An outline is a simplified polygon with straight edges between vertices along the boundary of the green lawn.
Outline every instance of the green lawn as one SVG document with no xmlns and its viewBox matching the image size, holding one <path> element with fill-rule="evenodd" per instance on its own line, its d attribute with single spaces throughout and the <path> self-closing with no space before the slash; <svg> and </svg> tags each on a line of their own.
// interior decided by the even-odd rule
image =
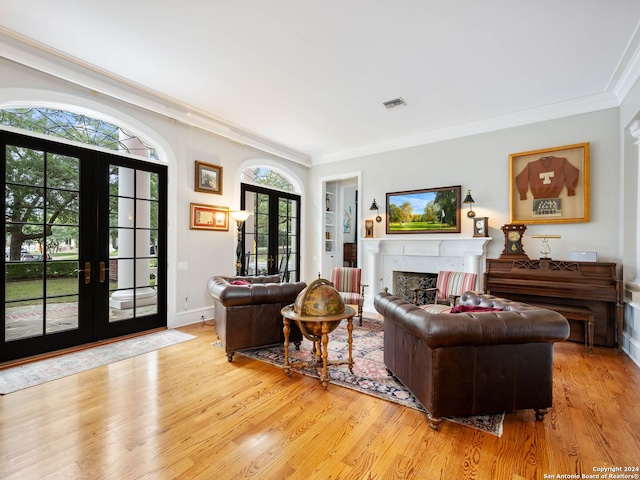
<svg viewBox="0 0 640 480">
<path fill-rule="evenodd" d="M 42 303 L 43 289 L 43 284 L 42 279 L 38 279 L 6 281 L 5 290 L 5 299 L 8 307 L 24 306 L 38 304 Z M 47 303 L 63 303 L 76 301 L 76 297 L 78 293 L 78 280 L 75 276 L 71 277 L 52 277 L 46 280 L 47 296 Z M 53 260 L 77 260 L 78 256 L 78 252 L 66 252 L 53 254 Z M 109 281 L 109 289 L 112 291 L 117 289 L 117 282 Z M 150 267 L 157 267 L 157 259 L 153 257 L 150 261 Z M 155 284 L 155 278 L 151 277 L 150 282 L 151 287 Z M 118 251 L 110 253 L 117 256 Z"/>
<path fill-rule="evenodd" d="M 410 231 L 419 230 L 423 231 L 426 230 L 455 230 L 455 227 L 446 224 L 438 223 L 416 222 L 408 222 L 404 223 L 389 223 L 389 231 Z"/>
<path fill-rule="evenodd" d="M 55 260 L 77 260 L 78 258 L 78 253 L 76 250 L 75 252 L 71 252 L 55 253 L 51 254 L 51 257 Z"/>
<path fill-rule="evenodd" d="M 40 280 L 19 280 L 7 282 L 5 286 L 5 296 L 7 302 L 14 300 L 37 298 L 42 296 L 43 282 Z M 78 288 L 78 282 L 76 278 L 62 277 L 53 279 L 47 281 L 47 296 L 68 295 L 73 295 L 77 294 Z M 9 306 L 20 306 L 40 303 L 40 300 L 33 300 L 23 302 L 13 303 Z M 64 298 L 53 298 L 48 300 L 49 303 L 59 303 L 73 301 L 66 297 Z"/>
<path fill-rule="evenodd" d="M 43 282 L 40 280 L 19 280 L 15 281 L 6 282 L 5 289 L 5 296 L 6 302 L 12 302 L 6 306 L 12 307 L 31 305 L 41 303 L 41 298 L 43 294 L 42 288 Z M 62 295 L 67 296 L 56 298 L 48 298 L 46 303 L 63 303 L 76 301 L 76 297 L 78 290 L 78 282 L 77 278 L 71 277 L 61 277 L 47 280 L 47 297 L 56 297 Z M 110 289 L 117 289 L 117 282 L 110 282 Z M 13 302 L 15 300 L 21 300 L 23 299 L 33 299 L 28 300 Z"/>
</svg>

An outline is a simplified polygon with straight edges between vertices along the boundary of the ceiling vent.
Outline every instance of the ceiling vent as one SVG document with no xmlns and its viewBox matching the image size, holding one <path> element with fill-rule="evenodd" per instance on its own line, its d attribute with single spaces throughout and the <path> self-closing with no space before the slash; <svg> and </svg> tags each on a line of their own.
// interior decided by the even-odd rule
<svg viewBox="0 0 640 480">
<path fill-rule="evenodd" d="M 392 100 L 384 102 L 383 101 L 383 105 L 388 109 L 392 109 L 398 107 L 405 106 L 408 104 L 401 98 L 397 98 Z"/>
</svg>

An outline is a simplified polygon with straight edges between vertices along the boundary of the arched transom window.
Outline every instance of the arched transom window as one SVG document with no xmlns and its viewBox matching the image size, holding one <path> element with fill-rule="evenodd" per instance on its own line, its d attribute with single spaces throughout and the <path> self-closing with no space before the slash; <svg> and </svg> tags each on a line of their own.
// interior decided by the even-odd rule
<svg viewBox="0 0 640 480">
<path fill-rule="evenodd" d="M 63 110 L 44 108 L 9 108 L 0 110 L 0 124 L 78 142 L 85 144 L 98 146 L 107 149 L 157 159 L 155 150 L 147 146 L 138 137 L 138 142 L 130 142 L 136 137 L 129 134 L 119 127 L 99 119 L 89 117 L 83 114 Z"/>
</svg>

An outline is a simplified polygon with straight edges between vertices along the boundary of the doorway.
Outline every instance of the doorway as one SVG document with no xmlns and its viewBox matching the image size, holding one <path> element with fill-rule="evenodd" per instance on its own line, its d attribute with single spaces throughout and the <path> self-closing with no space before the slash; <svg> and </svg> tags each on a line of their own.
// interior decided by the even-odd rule
<svg viewBox="0 0 640 480">
<path fill-rule="evenodd" d="M 166 270 L 160 266 L 166 265 L 166 166 L 20 134 L 0 131 L 0 147 L 5 155 L 0 167 L 5 192 L 4 207 L 5 254 L 3 260 L 5 279 L 0 361 L 7 361 L 155 328 L 166 326 Z"/>
<path fill-rule="evenodd" d="M 300 261 L 300 196 L 296 194 L 269 189 L 253 184 L 241 183 L 241 208 L 253 213 L 244 223 L 241 243 L 245 256 L 240 274 L 252 276 L 279 274 L 283 282 L 294 282 L 299 281 L 300 275 L 299 269 Z"/>
<path fill-rule="evenodd" d="M 323 278 L 330 278 L 332 268 L 344 266 L 358 267 L 362 264 L 361 259 L 360 238 L 362 201 L 360 197 L 361 187 L 361 176 L 359 172 L 321 178 L 322 209 L 321 224 L 323 238 L 320 244 L 318 271 Z"/>
</svg>

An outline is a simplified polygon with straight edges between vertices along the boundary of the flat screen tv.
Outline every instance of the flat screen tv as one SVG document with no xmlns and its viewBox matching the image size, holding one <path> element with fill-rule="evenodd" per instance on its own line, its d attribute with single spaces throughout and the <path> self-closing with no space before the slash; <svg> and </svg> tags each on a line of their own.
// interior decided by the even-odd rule
<svg viewBox="0 0 640 480">
<path fill-rule="evenodd" d="M 386 193 L 386 213 L 387 217 L 386 228 L 386 234 L 415 233 L 460 233 L 461 186 L 446 187 Z"/>
</svg>

